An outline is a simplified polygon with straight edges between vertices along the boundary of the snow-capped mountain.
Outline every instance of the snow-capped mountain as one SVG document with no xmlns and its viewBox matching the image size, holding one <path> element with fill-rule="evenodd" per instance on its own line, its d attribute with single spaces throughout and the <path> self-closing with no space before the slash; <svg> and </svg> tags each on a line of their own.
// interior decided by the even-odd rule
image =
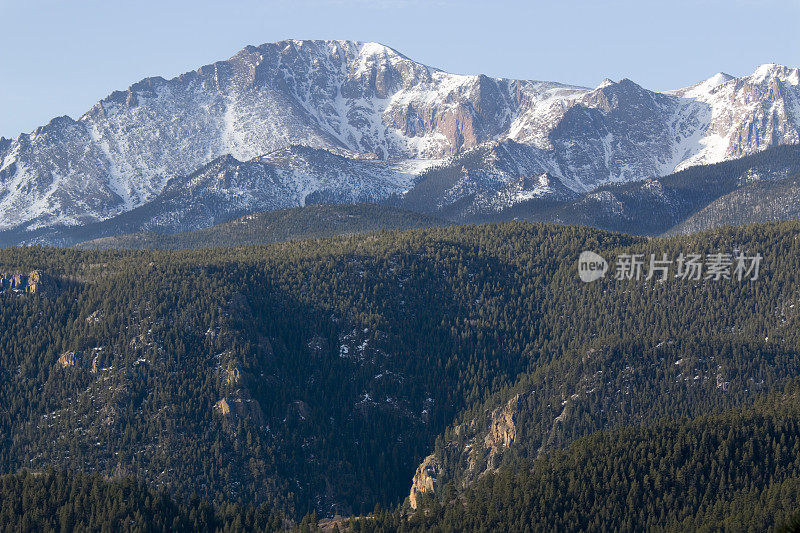
<svg viewBox="0 0 800 533">
<path fill-rule="evenodd" d="M 372 158 L 348 157 L 322 149 L 299 146 L 291 146 L 243 163 L 229 155 L 219 157 L 189 176 L 171 179 L 162 192 L 151 201 L 109 220 L 114 223 L 125 221 L 127 231 L 179 232 L 211 226 L 248 213 L 270 211 L 314 203 L 378 203 L 396 191 L 411 188 L 415 175 L 402 163 L 394 163 Z"/>
<path fill-rule="evenodd" d="M 800 85 L 798 70 L 768 63 L 742 79 L 720 74 L 690 87 L 664 93 L 649 91 L 629 80 L 604 81 L 594 89 L 554 83 L 450 74 L 415 62 L 383 44 L 341 41 L 286 41 L 247 47 L 228 60 L 211 64 L 173 79 L 148 78 L 102 100 L 76 121 L 66 116 L 12 140 L 0 139 L 0 230 L 83 224 L 108 219 L 154 202 L 177 187 L 189 187 L 202 168 L 206 192 L 218 202 L 230 202 L 229 212 L 298 205 L 321 199 L 344 202 L 367 198 L 375 200 L 436 194 L 423 202 L 442 212 L 455 205 L 464 213 L 495 212 L 533 198 L 584 193 L 604 184 L 658 177 L 689 166 L 732 159 L 776 145 L 800 142 Z M 238 181 L 235 195 L 226 186 L 225 176 L 240 178 L 254 172 L 264 179 Z M 311 153 L 300 148 L 313 149 L 316 171 L 306 167 Z M 448 177 L 430 181 L 446 167 Z M 198 195 L 182 198 L 184 202 L 200 201 Z M 472 165 L 459 164 L 467 153 Z"/>
</svg>

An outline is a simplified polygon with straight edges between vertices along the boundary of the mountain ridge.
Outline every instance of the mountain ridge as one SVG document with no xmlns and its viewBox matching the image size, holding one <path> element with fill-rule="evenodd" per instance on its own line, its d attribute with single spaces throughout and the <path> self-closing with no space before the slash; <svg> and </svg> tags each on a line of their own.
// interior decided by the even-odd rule
<svg viewBox="0 0 800 533">
<path fill-rule="evenodd" d="M 495 194 L 516 179 L 548 175 L 575 193 L 584 193 L 603 185 L 658 177 L 689 166 L 712 163 L 761 151 L 770 146 L 800 143 L 800 76 L 797 69 L 771 64 L 760 65 L 751 75 L 738 78 L 717 75 L 687 88 L 664 92 L 649 91 L 628 79 L 604 82 L 594 89 L 551 82 L 453 74 L 418 63 L 389 47 L 375 43 L 291 40 L 246 47 L 231 57 L 169 79 L 150 77 L 105 97 L 77 120 L 59 116 L 28 134 L 0 142 L 0 229 L 32 229 L 99 222 L 152 202 L 166 190 L 170 180 L 189 175 L 223 155 L 245 162 L 296 145 L 325 150 L 356 162 L 365 157 L 405 166 L 409 179 L 388 183 L 374 201 L 406 194 L 428 167 L 489 143 L 515 143 L 516 152 L 503 172 L 485 174 L 480 182 L 472 179 L 467 168 L 437 202 L 483 213 L 502 208 L 469 203 L 472 194 Z M 298 174 L 287 178 L 294 188 L 317 192 L 316 183 Z M 343 183 L 344 197 L 359 198 L 367 184 Z M 305 196 L 279 195 L 282 208 L 305 204 Z"/>
<path fill-rule="evenodd" d="M 382 205 L 368 204 L 337 205 L 321 204 L 252 214 L 206 228 L 183 233 L 163 234 L 143 232 L 96 238 L 75 245 L 79 249 L 182 249 L 267 244 L 286 241 L 356 234 L 385 230 L 400 230 L 445 225 L 447 221 L 418 213 Z"/>
</svg>

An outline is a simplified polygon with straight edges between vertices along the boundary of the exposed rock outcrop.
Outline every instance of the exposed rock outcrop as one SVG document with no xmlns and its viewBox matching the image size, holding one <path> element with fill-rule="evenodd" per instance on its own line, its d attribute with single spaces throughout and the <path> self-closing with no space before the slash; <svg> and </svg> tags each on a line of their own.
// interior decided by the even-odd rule
<svg viewBox="0 0 800 533">
<path fill-rule="evenodd" d="M 214 406 L 215 411 L 219 412 L 221 415 L 226 416 L 230 415 L 231 410 L 226 398 L 223 398 L 216 402 Z"/>
<path fill-rule="evenodd" d="M 503 407 L 492 412 L 491 423 L 488 431 L 484 439 L 485 448 L 494 449 L 501 447 L 508 447 L 514 440 L 516 436 L 516 416 L 521 397 L 517 395 Z"/>
<path fill-rule="evenodd" d="M 409 496 L 409 501 L 412 508 L 416 509 L 418 505 L 420 496 L 425 493 L 431 493 L 435 492 L 442 469 L 441 463 L 434 453 L 425 458 L 418 467 L 413 478 L 412 486 Z"/>
<path fill-rule="evenodd" d="M 262 424 L 265 418 L 258 402 L 249 397 L 246 391 L 239 390 L 232 395 L 224 397 L 217 401 L 213 408 L 215 412 L 226 418 L 238 419 L 239 418 L 248 419 L 258 424 Z"/>
<path fill-rule="evenodd" d="M 73 351 L 69 351 L 64 353 L 58 358 L 57 363 L 61 365 L 62 368 L 81 366 L 81 360 L 80 355 Z"/>
<path fill-rule="evenodd" d="M 301 400 L 295 400 L 287 405 L 286 413 L 284 421 L 285 423 L 296 424 L 307 421 L 311 416 L 311 410 L 308 404 Z"/>
<path fill-rule="evenodd" d="M 467 465 L 462 477 L 462 485 L 467 486 L 484 474 L 497 469 L 505 451 L 514 443 L 517 435 L 517 415 L 527 396 L 518 394 L 506 403 L 487 414 L 488 425 L 481 429 L 475 419 L 454 428 L 456 435 L 464 435 L 467 443 L 462 447 L 454 441 L 448 444 L 447 456 L 460 456 L 459 464 Z M 435 492 L 440 484 L 441 479 L 447 475 L 440 458 L 440 451 L 426 457 L 416 470 L 409 496 L 411 507 L 416 508 L 421 495 L 427 492 Z"/>
<path fill-rule="evenodd" d="M 19 293 L 34 294 L 38 292 L 45 292 L 55 287 L 55 283 L 50 277 L 38 270 L 35 270 L 25 274 L 18 271 L 10 272 L 0 272 L 0 292 L 4 292 L 11 291 Z"/>
</svg>

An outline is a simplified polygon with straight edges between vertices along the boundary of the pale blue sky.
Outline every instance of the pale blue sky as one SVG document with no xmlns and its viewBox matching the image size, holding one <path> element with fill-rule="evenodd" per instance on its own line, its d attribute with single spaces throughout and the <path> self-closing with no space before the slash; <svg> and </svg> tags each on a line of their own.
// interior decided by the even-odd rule
<svg viewBox="0 0 800 533">
<path fill-rule="evenodd" d="M 595 87 L 605 76 L 616 80 L 627 76 L 649 89 L 664 90 L 688 85 L 722 70 L 737 76 L 751 72 L 759 64 L 773 62 L 800 67 L 800 42 L 797 26 L 800 16 L 800 0 L 648 1 L 557 0 L 537 1 L 373 0 L 272 1 L 140 0 L 133 2 L 66 0 L 0 0 L 0 136 L 15 137 L 66 113 L 76 119 L 96 101 L 147 76 L 170 77 L 232 55 L 246 45 L 295 38 L 346 39 L 383 42 L 416 60 L 451 72 L 558 81 Z"/>
</svg>

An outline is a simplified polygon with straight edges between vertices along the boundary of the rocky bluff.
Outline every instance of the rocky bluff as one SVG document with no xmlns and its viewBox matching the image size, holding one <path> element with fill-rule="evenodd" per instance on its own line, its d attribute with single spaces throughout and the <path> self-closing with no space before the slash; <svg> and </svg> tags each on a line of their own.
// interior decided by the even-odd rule
<svg viewBox="0 0 800 533">
<path fill-rule="evenodd" d="M 20 293 L 34 294 L 38 292 L 47 291 L 55 287 L 55 281 L 49 276 L 38 270 L 35 270 L 25 274 L 18 271 L 12 272 L 0 272 L 0 293 L 4 293 L 10 291 Z"/>
</svg>

